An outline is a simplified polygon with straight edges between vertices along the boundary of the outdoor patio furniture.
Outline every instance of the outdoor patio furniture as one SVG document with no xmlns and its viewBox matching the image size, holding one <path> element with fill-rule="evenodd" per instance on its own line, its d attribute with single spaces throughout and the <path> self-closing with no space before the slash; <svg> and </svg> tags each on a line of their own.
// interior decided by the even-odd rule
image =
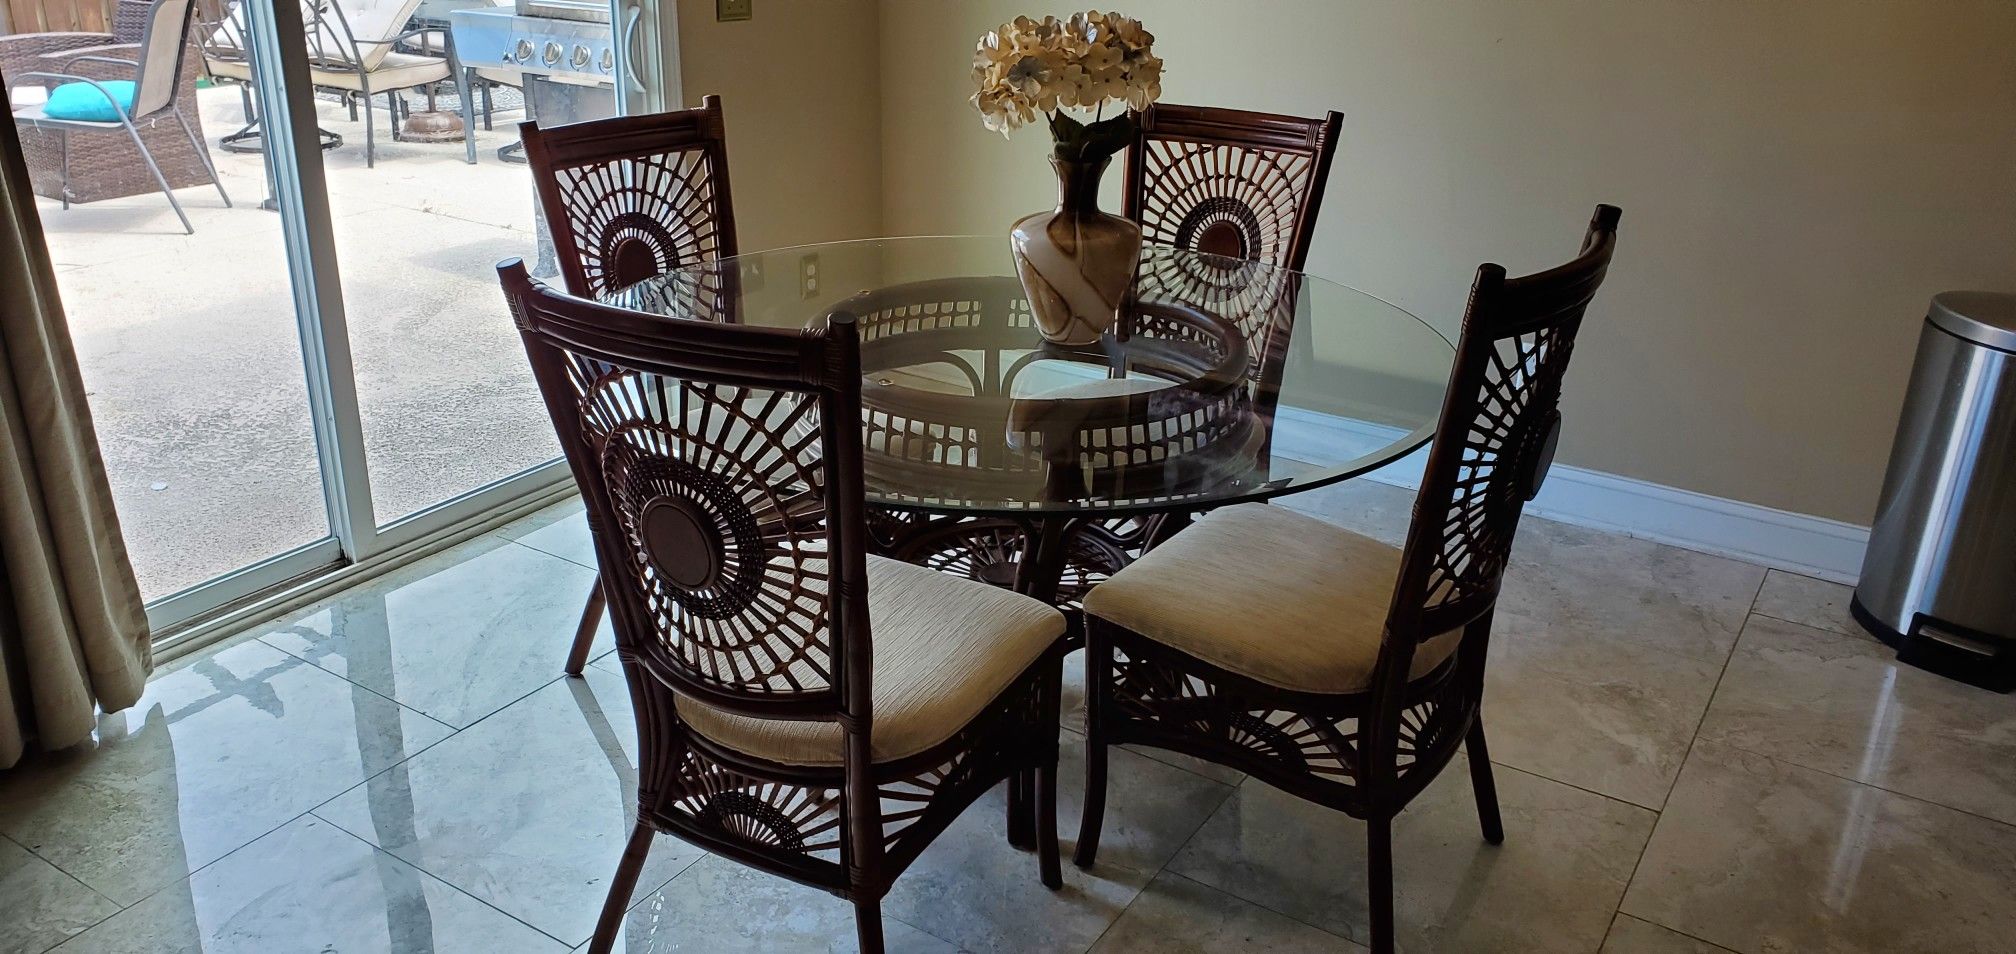
<svg viewBox="0 0 2016 954">
<path fill-rule="evenodd" d="M 466 80 L 446 31 L 408 25 L 421 0 L 314 0 L 301 6 L 310 64 L 310 81 L 319 90 L 333 90 L 346 94 L 354 119 L 359 102 L 363 108 L 367 166 L 375 167 L 375 125 L 373 97 L 382 94 L 389 113 L 393 139 L 401 141 L 399 92 L 418 88 L 430 92 L 442 82 L 453 82 L 463 106 L 464 124 L 463 135 L 468 162 L 475 163 L 474 133 L 470 121 Z M 205 69 L 217 80 L 250 84 L 254 66 L 247 52 L 242 4 L 231 0 L 222 3 L 202 36 Z M 248 92 L 246 99 L 247 128 L 231 135 L 237 138 L 253 137 L 257 118 Z"/>
<path fill-rule="evenodd" d="M 163 66 L 154 79 L 173 82 L 172 108 L 128 117 L 141 145 L 137 146 L 125 135 L 88 135 L 89 147 L 69 151 L 66 167 L 66 145 L 77 127 L 20 122 L 19 134 L 34 193 L 69 203 L 86 203 L 148 193 L 163 188 L 178 189 L 215 183 L 196 103 L 196 68 L 191 57 L 171 74 Z M 115 7 L 113 32 L 46 32 L 0 36 L 0 70 L 11 84 L 31 73 L 65 73 L 96 81 L 133 80 L 154 3 L 150 0 L 123 0 Z M 19 82 L 9 96 L 15 105 L 30 106 L 51 83 Z M 122 127 L 113 123 L 102 131 L 119 133 Z"/>
<path fill-rule="evenodd" d="M 176 86 L 185 72 L 188 48 L 186 38 L 195 0 L 153 0 L 139 43 L 114 51 L 129 54 L 131 58 L 96 52 L 61 54 L 62 70 L 31 70 L 9 75 L 11 113 L 25 140 L 31 131 L 54 134 L 57 146 L 58 196 L 67 210 L 73 196 L 71 175 L 74 165 L 85 164 L 95 172 L 100 168 L 93 150 L 105 139 L 123 132 L 189 234 L 195 231 L 138 127 L 139 122 L 172 118 L 182 131 L 228 208 L 231 200 L 218 179 L 203 141 L 177 101 Z M 17 107 L 13 89 L 30 82 L 59 88 L 66 83 L 86 83 L 112 104 L 113 120 L 62 118 L 48 114 L 48 104 L 26 103 Z M 71 71 L 81 64 L 119 67 L 134 85 L 130 102 L 123 104 L 102 79 Z M 86 145 L 72 145 L 81 134 Z"/>
</svg>

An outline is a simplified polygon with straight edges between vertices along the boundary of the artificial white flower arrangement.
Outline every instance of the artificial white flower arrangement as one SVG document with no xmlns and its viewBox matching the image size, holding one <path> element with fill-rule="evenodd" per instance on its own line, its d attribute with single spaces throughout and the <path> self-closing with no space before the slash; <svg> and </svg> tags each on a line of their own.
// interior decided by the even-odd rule
<svg viewBox="0 0 2016 954">
<path fill-rule="evenodd" d="M 1137 21 L 1116 13 L 1092 10 L 1064 19 L 1019 17 L 980 38 L 975 51 L 972 70 L 976 88 L 971 100 L 987 128 L 1006 134 L 1046 116 L 1059 159 L 1079 161 L 1109 157 L 1126 146 L 1133 133 L 1134 114 L 1159 98 L 1162 61 L 1152 51 L 1153 36 Z M 1069 114 L 1072 109 L 1092 111 L 1089 124 Z M 1102 116 L 1109 103 L 1124 109 L 1112 119 Z"/>
</svg>

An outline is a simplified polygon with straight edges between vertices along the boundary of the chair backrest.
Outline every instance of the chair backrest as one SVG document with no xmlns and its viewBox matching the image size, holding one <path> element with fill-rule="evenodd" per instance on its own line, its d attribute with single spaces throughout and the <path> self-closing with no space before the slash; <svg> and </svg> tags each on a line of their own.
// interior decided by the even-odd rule
<svg viewBox="0 0 2016 954">
<path fill-rule="evenodd" d="M 1605 278 L 1614 249 L 1620 209 L 1599 204 L 1588 227 L 1579 256 L 1560 267 L 1513 279 L 1497 264 L 1481 265 L 1473 284 L 1448 389 L 1409 529 L 1380 664 L 1399 674 L 1409 671 L 1415 645 L 1480 620 L 1494 608 L 1523 506 L 1537 494 L 1550 468 L 1561 425 L 1558 404 L 1563 378 L 1583 315 Z M 1456 651 L 1475 655 L 1475 647 L 1464 645 Z"/>
<path fill-rule="evenodd" d="M 186 39 L 196 0 L 156 0 L 149 11 L 145 32 L 140 40 L 136 58 L 139 64 L 134 75 L 135 92 L 131 117 L 138 119 L 170 107 L 174 100 L 178 81 L 182 73 L 187 47 Z"/>
<path fill-rule="evenodd" d="M 302 5 L 311 61 L 320 68 L 368 72 L 376 70 L 397 44 L 393 39 L 403 31 L 422 0 L 305 0 Z"/>
<path fill-rule="evenodd" d="M 249 63 L 248 24 L 244 0 L 198 0 L 196 19 L 197 40 L 205 60 L 206 67 L 213 63 Z"/>
<path fill-rule="evenodd" d="M 849 315 L 833 315 L 823 329 L 801 331 L 720 323 L 711 313 L 675 318 L 609 306 L 559 293 L 531 279 L 519 261 L 499 265 L 500 276 L 538 385 L 587 506 L 619 650 L 684 695 L 732 711 L 772 718 L 832 719 L 848 715 L 863 734 L 867 731 L 869 678 L 858 329 Z"/>
<path fill-rule="evenodd" d="M 1319 119 L 1207 107 L 1156 104 L 1141 113 L 1135 142 L 1126 157 L 1123 213 L 1140 224 L 1146 241 L 1238 259 L 1250 259 L 1296 271 L 1304 268 L 1321 199 L 1341 127 L 1342 115 L 1334 110 Z"/>
<path fill-rule="evenodd" d="M 737 254 L 721 101 L 709 94 L 699 108 L 541 128 L 533 121 L 520 124 L 521 138 L 568 292 L 585 297 L 600 296 L 659 274 Z"/>
</svg>

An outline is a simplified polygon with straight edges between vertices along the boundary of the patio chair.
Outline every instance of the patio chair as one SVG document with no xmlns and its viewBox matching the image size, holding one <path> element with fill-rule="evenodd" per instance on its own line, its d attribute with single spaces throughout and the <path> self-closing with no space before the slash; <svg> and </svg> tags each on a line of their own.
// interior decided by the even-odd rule
<svg viewBox="0 0 2016 954">
<path fill-rule="evenodd" d="M 48 114 L 49 103 L 32 103 L 11 107 L 12 119 L 25 129 L 57 135 L 61 176 L 59 196 L 66 210 L 71 202 L 72 139 L 80 135 L 90 138 L 123 133 L 132 143 L 142 161 L 189 235 L 195 231 L 137 124 L 171 116 L 187 138 L 227 207 L 232 204 L 218 177 L 202 138 L 182 111 L 176 95 L 177 82 L 183 71 L 188 45 L 185 40 L 195 0 L 154 0 L 147 14 L 144 32 L 130 59 L 96 52 L 66 56 L 61 71 L 30 70 L 9 77 L 9 104 L 19 102 L 15 90 L 25 83 L 62 88 L 62 84 L 86 84 L 112 105 L 113 120 L 62 118 Z M 132 95 L 124 102 L 107 84 L 112 82 L 73 71 L 74 64 L 112 65 L 131 70 Z"/>
<path fill-rule="evenodd" d="M 444 81 L 453 82 L 463 103 L 468 103 L 467 80 L 443 31 L 424 28 L 406 29 L 421 0 L 311 0 L 301 5 L 310 63 L 310 81 L 314 87 L 345 93 L 353 109 L 362 102 L 367 167 L 375 167 L 375 123 L 373 97 L 383 93 L 394 140 L 401 140 L 399 92 L 417 88 L 429 89 Z M 249 85 L 254 67 L 247 53 L 241 4 L 234 0 L 221 6 L 214 27 L 203 34 L 204 64 L 211 77 Z M 435 37 L 443 37 L 447 47 L 439 54 L 401 50 L 402 45 L 428 43 Z M 465 121 L 464 140 L 469 162 L 474 163 L 474 130 Z M 245 134 L 256 121 L 248 94 L 246 104 L 248 128 L 235 136 Z"/>
</svg>

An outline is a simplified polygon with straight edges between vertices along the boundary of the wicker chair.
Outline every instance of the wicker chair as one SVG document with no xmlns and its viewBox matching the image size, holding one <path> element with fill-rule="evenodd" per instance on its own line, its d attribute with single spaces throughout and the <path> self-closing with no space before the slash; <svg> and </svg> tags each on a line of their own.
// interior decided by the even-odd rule
<svg viewBox="0 0 2016 954">
<path fill-rule="evenodd" d="M 567 292 L 593 299 L 667 271 L 737 254 L 721 100 L 710 94 L 697 109 L 587 122 L 542 129 L 533 121 L 520 124 L 521 138 Z M 581 619 L 565 672 L 580 675 L 603 611 L 605 599 L 599 577 Z"/>
<path fill-rule="evenodd" d="M 557 433 L 587 503 L 622 663 L 639 720 L 638 823 L 615 877 L 589 951 L 611 950 L 654 835 L 664 831 L 725 856 L 853 900 L 862 950 L 882 950 L 879 902 L 901 871 L 974 799 L 1011 776 L 1010 837 L 1034 835 L 1045 885 L 1061 886 L 1054 819 L 1063 616 L 1032 599 L 935 571 L 865 555 L 859 335 L 851 316 L 837 315 L 820 331 L 748 327 L 714 320 L 716 315 L 670 318 L 601 305 L 547 290 L 516 260 L 500 266 L 501 280 Z"/>
<path fill-rule="evenodd" d="M 1135 290 L 1161 291 L 1235 319 L 1248 336 L 1248 373 L 1257 412 L 1272 412 L 1292 330 L 1296 273 L 1304 267 L 1343 118 L 1337 111 L 1316 119 L 1217 108 L 1158 104 L 1143 112 L 1124 164 L 1123 214 L 1141 225 L 1144 241 L 1220 256 L 1220 261 L 1148 257 Z M 1075 607 L 1087 591 L 1150 546 L 1188 523 L 1188 516 L 1177 514 L 1148 519 L 1124 518 L 1080 526 L 1059 597 L 1059 606 Z M 960 522 L 958 532 L 937 529 L 927 542 L 917 536 L 908 515 L 888 511 L 874 516 L 906 558 L 947 566 L 979 565 L 966 554 L 983 551 L 1011 561 L 1027 550 L 1026 534 L 1013 520 L 980 518 Z M 1264 471 L 1267 448 L 1254 450 Z M 1132 334 L 1131 317 L 1118 333 Z"/>
<path fill-rule="evenodd" d="M 1503 839 L 1480 708 L 1492 615 L 1523 504 L 1536 494 L 1550 465 L 1559 429 L 1558 397 L 1577 329 L 1611 262 L 1620 212 L 1599 205 L 1577 258 L 1555 269 L 1511 280 L 1497 264 L 1478 269 L 1449 388 L 1405 546 L 1400 550 L 1283 508 L 1249 504 L 1216 511 L 1151 551 L 1086 597 L 1088 644 L 1088 794 L 1075 861 L 1083 867 L 1094 863 L 1104 808 L 1108 745 L 1135 744 L 1170 749 L 1237 768 L 1275 787 L 1368 822 L 1371 945 L 1375 954 L 1394 951 L 1391 820 L 1465 747 L 1485 838 L 1494 845 Z"/>
<path fill-rule="evenodd" d="M 9 102 L 15 101 L 15 89 L 25 81 L 47 86 L 78 82 L 94 85 L 107 100 L 117 101 L 98 78 L 73 71 L 75 64 L 116 67 L 136 85 L 131 108 L 119 110 L 117 122 L 64 119 L 48 116 L 40 105 L 15 106 L 11 116 L 23 132 L 25 154 L 31 133 L 50 138 L 39 140 L 37 153 L 30 158 L 31 168 L 46 164 L 48 158 L 40 153 L 52 139 L 56 147 L 57 194 L 66 209 L 76 194 L 72 185 L 72 170 L 82 164 L 90 174 L 102 174 L 105 159 L 125 160 L 123 152 L 97 157 L 88 149 L 73 148 L 72 140 L 81 135 L 94 143 L 109 136 L 129 142 L 139 162 L 168 201 L 187 233 L 193 234 L 193 226 L 174 195 L 174 187 L 153 154 L 139 126 L 172 119 L 200 161 L 210 183 L 214 183 L 227 208 L 231 203 L 210 161 L 204 141 L 183 111 L 176 91 L 187 71 L 189 45 L 186 40 L 194 0 L 153 0 L 140 41 L 129 48 L 116 48 L 130 57 L 97 52 L 64 51 L 61 69 L 24 71 L 10 76 Z"/>
</svg>

